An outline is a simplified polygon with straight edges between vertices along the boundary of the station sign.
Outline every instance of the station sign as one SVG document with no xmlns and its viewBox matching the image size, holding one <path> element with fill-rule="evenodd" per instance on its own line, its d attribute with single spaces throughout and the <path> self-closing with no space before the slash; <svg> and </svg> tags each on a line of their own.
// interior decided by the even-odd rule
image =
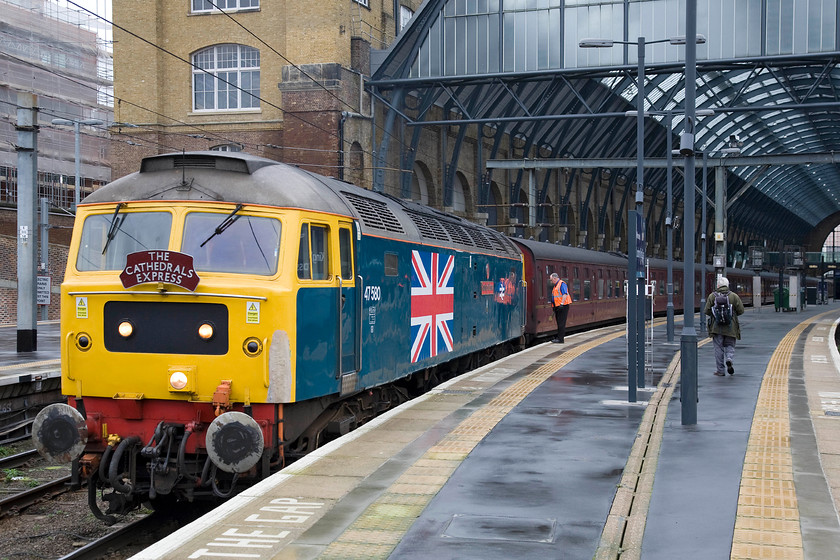
<svg viewBox="0 0 840 560">
<path fill-rule="evenodd" d="M 645 258 L 646 246 L 645 233 L 644 218 L 640 212 L 633 212 L 636 216 L 636 233 L 635 237 L 636 245 L 636 275 L 640 278 L 644 276 L 645 266 Z"/>
<path fill-rule="evenodd" d="M 36 292 L 36 305 L 50 305 L 51 301 L 51 277 L 46 275 L 37 275 Z"/>
<path fill-rule="evenodd" d="M 126 258 L 126 266 L 119 276 L 124 288 L 129 288 L 140 284 L 151 283 L 161 283 L 172 284 L 186 289 L 190 291 L 194 291 L 200 280 L 194 268 L 192 256 L 179 252 L 163 250 L 154 250 L 150 251 L 142 251 L 128 254 Z"/>
</svg>

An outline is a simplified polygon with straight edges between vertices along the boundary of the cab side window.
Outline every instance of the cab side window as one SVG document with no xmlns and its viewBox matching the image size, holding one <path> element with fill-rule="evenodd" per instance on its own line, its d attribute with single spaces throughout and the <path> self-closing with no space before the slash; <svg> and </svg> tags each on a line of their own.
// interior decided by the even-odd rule
<svg viewBox="0 0 840 560">
<path fill-rule="evenodd" d="M 298 278 L 303 279 L 311 279 L 310 255 L 309 248 L 309 228 L 308 224 L 303 224 L 301 227 L 298 263 Z"/>
<path fill-rule="evenodd" d="M 303 224 L 301 228 L 298 263 L 298 277 L 301 279 L 324 280 L 329 278 L 328 230 L 327 226 L 312 224 Z"/>
<path fill-rule="evenodd" d="M 352 249 L 352 240 L 350 230 L 346 228 L 340 228 L 339 233 L 340 263 L 340 275 L 343 280 L 352 280 L 354 276 L 353 272 Z"/>
<path fill-rule="evenodd" d="M 328 229 L 326 226 L 320 226 L 312 224 L 310 229 L 312 260 L 312 270 L 313 280 L 324 280 L 329 278 Z"/>
</svg>

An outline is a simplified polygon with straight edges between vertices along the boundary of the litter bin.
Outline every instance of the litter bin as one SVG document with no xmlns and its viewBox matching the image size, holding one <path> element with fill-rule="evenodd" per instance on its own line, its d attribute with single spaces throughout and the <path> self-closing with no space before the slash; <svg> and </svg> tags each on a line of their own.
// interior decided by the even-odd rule
<svg viewBox="0 0 840 560">
<path fill-rule="evenodd" d="M 774 290 L 774 301 L 775 311 L 777 312 L 781 310 L 784 311 L 789 308 L 789 291 L 787 288 L 783 288 L 780 302 L 779 291 L 778 289 Z"/>
<path fill-rule="evenodd" d="M 817 286 L 807 286 L 806 289 L 806 303 L 809 305 L 817 305 Z"/>
</svg>

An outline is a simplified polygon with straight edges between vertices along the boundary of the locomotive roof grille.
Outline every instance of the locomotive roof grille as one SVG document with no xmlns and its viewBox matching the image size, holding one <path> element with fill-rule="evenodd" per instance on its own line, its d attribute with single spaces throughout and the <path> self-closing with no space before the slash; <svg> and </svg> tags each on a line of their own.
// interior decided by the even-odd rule
<svg viewBox="0 0 840 560">
<path fill-rule="evenodd" d="M 405 233 L 404 229 L 396 216 L 392 212 L 385 203 L 345 191 L 340 191 L 352 205 L 359 214 L 361 219 L 365 226 L 386 231 L 403 234 Z"/>
<path fill-rule="evenodd" d="M 449 234 L 452 241 L 460 244 L 470 246 L 474 245 L 473 241 L 463 228 L 459 224 L 455 224 L 447 221 L 440 221 Z"/>
<path fill-rule="evenodd" d="M 493 249 L 491 244 L 481 231 L 476 228 L 470 227 L 466 227 L 464 228 L 471 238 L 476 246 L 485 249 Z"/>
<path fill-rule="evenodd" d="M 414 223 L 423 238 L 442 241 L 451 241 L 447 232 L 438 220 L 428 215 L 406 210 L 406 213 Z"/>
<path fill-rule="evenodd" d="M 467 224 L 461 224 L 448 220 L 443 220 L 432 214 L 406 210 L 406 213 L 416 226 L 423 238 L 440 241 L 446 241 L 466 246 L 495 251 L 517 257 L 519 253 L 515 246 L 502 235 L 492 231 L 485 231 Z"/>
<path fill-rule="evenodd" d="M 275 162 L 253 158 L 232 157 L 224 155 L 220 151 L 219 155 L 208 153 L 168 154 L 144 158 L 141 163 L 140 173 L 157 172 L 178 169 L 205 169 L 250 174 L 267 165 L 275 165 Z"/>
</svg>

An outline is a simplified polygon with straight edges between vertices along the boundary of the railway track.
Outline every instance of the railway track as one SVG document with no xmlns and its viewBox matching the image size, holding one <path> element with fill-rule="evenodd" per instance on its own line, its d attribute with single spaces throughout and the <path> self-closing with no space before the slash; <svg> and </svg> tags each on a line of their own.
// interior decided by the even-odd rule
<svg viewBox="0 0 840 560">
<path fill-rule="evenodd" d="M 148 539 L 150 535 L 154 535 L 159 528 L 158 515 L 153 513 L 115 528 L 111 532 L 64 556 L 60 557 L 60 560 L 99 560 L 107 557 L 115 551 L 122 551 L 126 556 L 140 550 L 146 544 L 138 545 L 141 538 Z"/>
<path fill-rule="evenodd" d="M 37 459 L 39 455 L 36 449 L 30 450 L 0 458 L 0 470 L 7 469 L 16 468 L 25 464 L 32 459 Z"/>
<path fill-rule="evenodd" d="M 25 489 L 6 497 L 0 499 L 0 519 L 12 513 L 18 512 L 45 498 L 51 498 L 70 490 L 71 476 L 67 475 L 45 482 L 40 482 L 34 487 Z M 8 476 L 13 475 L 12 471 L 23 468 L 21 474 L 25 473 L 27 467 L 30 463 L 42 461 L 37 451 L 33 449 L 0 458 L 0 470 Z"/>
<path fill-rule="evenodd" d="M 19 511 L 45 498 L 55 496 L 71 490 L 71 476 L 68 475 L 52 481 L 42 483 L 37 486 L 5 498 L 0 499 L 0 518 L 4 517 L 10 513 Z"/>
</svg>

